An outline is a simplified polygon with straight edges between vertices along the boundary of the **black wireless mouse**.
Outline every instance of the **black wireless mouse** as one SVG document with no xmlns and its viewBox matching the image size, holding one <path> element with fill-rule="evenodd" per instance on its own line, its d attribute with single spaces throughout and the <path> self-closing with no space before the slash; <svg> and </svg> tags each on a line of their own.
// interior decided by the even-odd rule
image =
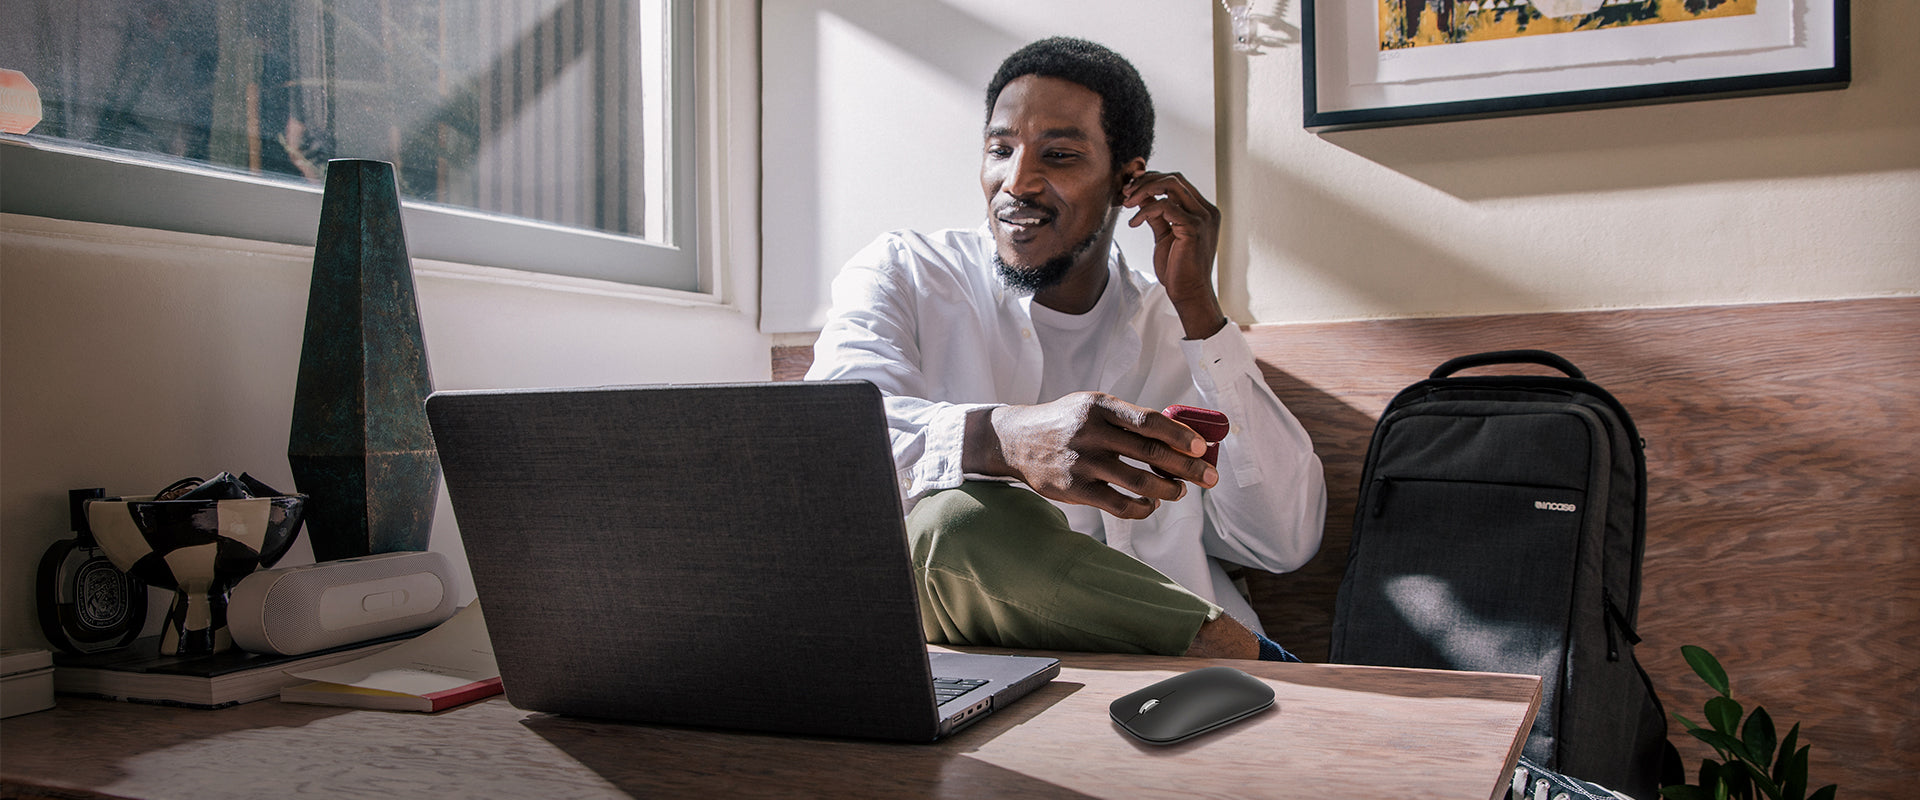
<svg viewBox="0 0 1920 800">
<path fill-rule="evenodd" d="M 1154 684 L 1115 700 L 1110 706 L 1110 717 L 1125 730 L 1143 741 L 1156 744 L 1175 743 L 1252 716 L 1273 706 L 1274 690 L 1258 679 L 1232 667 L 1208 667 L 1190 671 Z"/>
</svg>

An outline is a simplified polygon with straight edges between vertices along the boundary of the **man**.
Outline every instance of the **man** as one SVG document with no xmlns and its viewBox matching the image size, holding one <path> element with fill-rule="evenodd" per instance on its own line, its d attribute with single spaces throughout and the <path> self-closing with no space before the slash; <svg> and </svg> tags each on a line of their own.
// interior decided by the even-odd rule
<svg viewBox="0 0 1920 800">
<path fill-rule="evenodd" d="M 1217 657 L 1292 659 L 1262 635 L 1251 605 L 1234 590 L 1221 561 L 1285 572 L 1303 565 L 1317 550 L 1326 504 L 1321 468 L 1306 432 L 1267 388 L 1238 328 L 1227 323 L 1211 283 L 1220 212 L 1179 174 L 1147 171 L 1153 136 L 1152 99 L 1131 64 L 1090 41 L 1056 38 L 1023 47 L 1004 62 L 989 86 L 981 174 L 988 219 L 980 229 L 889 233 L 854 257 L 834 282 L 834 308 L 819 340 L 808 379 L 869 379 L 883 391 L 907 518 L 926 635 L 930 642 Z M 1206 444 L 1194 431 L 1154 410 L 1176 403 L 1223 410 L 1234 424 L 1213 468 L 1202 459 Z M 1123 208 L 1155 235 L 1152 277 L 1129 269 L 1111 239 Z"/>
</svg>

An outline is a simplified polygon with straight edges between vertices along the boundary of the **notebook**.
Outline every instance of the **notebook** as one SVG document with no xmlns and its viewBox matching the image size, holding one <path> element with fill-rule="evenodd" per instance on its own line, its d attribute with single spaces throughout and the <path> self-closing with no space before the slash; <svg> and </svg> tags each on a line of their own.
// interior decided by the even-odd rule
<svg viewBox="0 0 1920 800">
<path fill-rule="evenodd" d="M 933 741 L 1041 686 L 1058 674 L 1058 662 L 1048 658 L 931 652 L 924 643 L 881 397 L 872 383 L 850 381 L 442 392 L 430 396 L 426 409 L 508 701 L 527 710 L 662 724 L 911 741 Z M 942 689 L 944 702 L 936 701 L 935 675 L 965 681 Z"/>
</svg>

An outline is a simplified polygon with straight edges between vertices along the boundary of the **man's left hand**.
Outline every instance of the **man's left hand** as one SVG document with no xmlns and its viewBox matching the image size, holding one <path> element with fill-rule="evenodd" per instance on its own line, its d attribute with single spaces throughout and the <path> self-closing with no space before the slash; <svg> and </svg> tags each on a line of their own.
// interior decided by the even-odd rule
<svg viewBox="0 0 1920 800">
<path fill-rule="evenodd" d="M 1127 224 L 1131 227 L 1147 224 L 1155 236 L 1154 266 L 1157 276 L 1179 314 L 1188 339 L 1206 339 L 1219 330 L 1226 322 L 1211 281 L 1222 213 L 1181 174 L 1146 171 L 1134 178 L 1123 190 L 1122 207 L 1139 209 Z"/>
</svg>

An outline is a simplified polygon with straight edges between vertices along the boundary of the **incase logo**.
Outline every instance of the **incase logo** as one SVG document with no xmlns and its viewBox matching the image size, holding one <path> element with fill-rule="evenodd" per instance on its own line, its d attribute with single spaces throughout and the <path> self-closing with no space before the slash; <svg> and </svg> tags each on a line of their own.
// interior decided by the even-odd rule
<svg viewBox="0 0 1920 800">
<path fill-rule="evenodd" d="M 1545 501 L 1535 501 L 1534 506 L 1536 509 L 1561 512 L 1575 512 L 1577 509 L 1575 505 L 1570 503 L 1553 502 Z"/>
</svg>

